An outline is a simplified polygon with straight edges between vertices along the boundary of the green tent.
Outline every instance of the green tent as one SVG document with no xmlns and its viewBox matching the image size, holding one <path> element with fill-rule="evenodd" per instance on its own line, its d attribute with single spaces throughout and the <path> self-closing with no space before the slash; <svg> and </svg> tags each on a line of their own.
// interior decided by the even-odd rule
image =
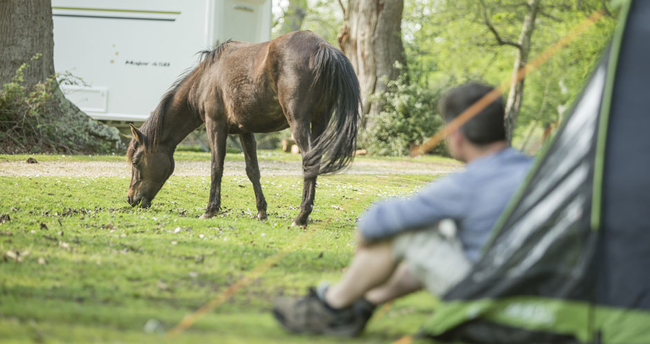
<svg viewBox="0 0 650 344">
<path fill-rule="evenodd" d="M 621 11 L 619 25 L 612 42 L 555 138 L 538 158 L 526 182 L 496 226 L 482 258 L 468 276 L 445 296 L 441 306 L 423 329 L 426 334 L 440 340 L 457 340 L 484 343 L 577 343 L 650 344 L 650 0 L 626 1 Z"/>
</svg>

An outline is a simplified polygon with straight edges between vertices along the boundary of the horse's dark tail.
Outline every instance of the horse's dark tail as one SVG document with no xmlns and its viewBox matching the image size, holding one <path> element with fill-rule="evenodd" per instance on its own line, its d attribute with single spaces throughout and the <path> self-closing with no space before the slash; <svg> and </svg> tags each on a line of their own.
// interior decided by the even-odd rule
<svg viewBox="0 0 650 344">
<path fill-rule="evenodd" d="M 307 174 L 324 174 L 337 172 L 348 166 L 352 162 L 356 148 L 358 125 L 360 121 L 361 100 L 359 84 L 357 77 L 350 62 L 342 52 L 327 44 L 322 44 L 316 54 L 312 65 L 315 71 L 315 77 L 312 84 L 312 89 L 323 93 L 322 103 L 324 108 L 324 114 L 332 117 L 325 131 L 313 142 L 310 151 L 303 157 L 303 166 Z M 318 164 L 320 158 L 320 168 L 317 172 L 313 170 Z"/>
</svg>

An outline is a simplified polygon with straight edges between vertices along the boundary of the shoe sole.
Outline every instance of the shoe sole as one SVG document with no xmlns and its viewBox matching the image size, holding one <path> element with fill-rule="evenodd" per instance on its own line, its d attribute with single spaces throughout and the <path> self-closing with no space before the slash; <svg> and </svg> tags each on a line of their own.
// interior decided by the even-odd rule
<svg viewBox="0 0 650 344">
<path fill-rule="evenodd" d="M 344 337 L 349 338 L 356 337 L 361 333 L 350 333 L 350 331 L 345 329 L 341 329 L 337 330 L 333 329 L 328 329 L 321 331 L 314 331 L 294 328 L 288 325 L 285 318 L 277 309 L 273 309 L 272 313 L 277 321 L 287 330 L 293 333 L 300 334 L 321 335 L 337 337 Z"/>
</svg>

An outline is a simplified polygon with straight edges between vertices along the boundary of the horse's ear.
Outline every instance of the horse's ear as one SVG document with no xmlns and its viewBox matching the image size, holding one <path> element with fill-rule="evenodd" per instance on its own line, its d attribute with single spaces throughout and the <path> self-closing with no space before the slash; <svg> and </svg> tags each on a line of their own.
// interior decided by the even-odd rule
<svg viewBox="0 0 650 344">
<path fill-rule="evenodd" d="M 132 124 L 130 124 L 131 131 L 133 136 L 133 138 L 135 138 L 138 143 L 142 145 L 144 141 L 143 136 L 143 134 Z"/>
</svg>

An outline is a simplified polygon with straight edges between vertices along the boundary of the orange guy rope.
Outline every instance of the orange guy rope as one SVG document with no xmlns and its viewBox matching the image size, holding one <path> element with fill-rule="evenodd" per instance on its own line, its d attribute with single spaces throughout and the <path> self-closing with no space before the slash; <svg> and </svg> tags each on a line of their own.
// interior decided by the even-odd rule
<svg viewBox="0 0 650 344">
<path fill-rule="evenodd" d="M 597 11 L 550 47 L 540 54 L 536 59 L 519 70 L 515 78 L 508 80 L 480 99 L 475 103 L 446 125 L 445 127 L 425 141 L 422 145 L 412 148 L 410 154 L 413 157 L 427 153 L 436 146 L 451 132 L 458 129 L 499 97 L 504 91 L 510 87 L 513 82 L 519 82 L 549 59 L 604 16 L 603 11 Z"/>
<path fill-rule="evenodd" d="M 231 285 L 225 290 L 218 294 L 211 300 L 193 313 L 186 316 L 182 321 L 169 331 L 165 336 L 169 339 L 173 339 L 186 330 L 193 324 L 215 308 L 222 304 L 240 290 L 249 284 L 272 267 L 289 253 L 298 245 L 303 243 L 309 239 L 316 232 L 312 230 L 301 234 L 289 245 L 283 250 L 276 253 L 262 262 L 254 269 L 250 271 L 241 278 L 235 283 Z"/>
<path fill-rule="evenodd" d="M 404 336 L 399 339 L 396 341 L 391 344 L 411 344 L 413 341 L 414 340 L 412 336 L 408 335 L 410 336 Z"/>
</svg>

